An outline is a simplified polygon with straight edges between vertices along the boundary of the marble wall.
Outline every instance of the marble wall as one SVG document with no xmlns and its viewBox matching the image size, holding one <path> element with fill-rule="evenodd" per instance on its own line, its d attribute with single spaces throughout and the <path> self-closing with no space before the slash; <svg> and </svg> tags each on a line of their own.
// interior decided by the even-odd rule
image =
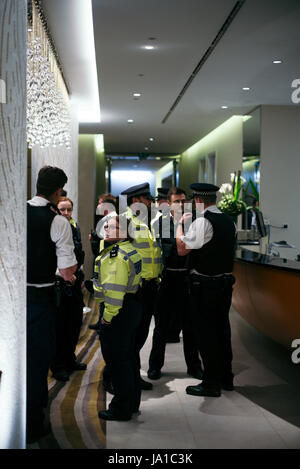
<svg viewBox="0 0 300 469">
<path fill-rule="evenodd" d="M 25 448 L 26 350 L 26 211 L 27 169 L 26 120 L 26 48 L 27 26 L 27 2 L 23 0 L 1 0 L 0 17 L 0 79 L 5 82 L 6 92 L 5 100 L 1 99 L 0 112 L 0 240 L 0 368 L 2 372 L 0 384 L 0 448 Z"/>
</svg>

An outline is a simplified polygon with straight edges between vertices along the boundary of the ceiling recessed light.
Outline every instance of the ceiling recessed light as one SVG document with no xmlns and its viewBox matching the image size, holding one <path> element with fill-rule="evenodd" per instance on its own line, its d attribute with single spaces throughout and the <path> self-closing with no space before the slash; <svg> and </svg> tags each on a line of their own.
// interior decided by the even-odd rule
<svg viewBox="0 0 300 469">
<path fill-rule="evenodd" d="M 136 97 L 140 97 L 141 95 L 141 93 L 133 93 L 133 96 Z"/>
<path fill-rule="evenodd" d="M 250 87 L 243 87 L 242 89 L 246 91 L 250 90 Z"/>
<path fill-rule="evenodd" d="M 223 109 L 227 109 L 229 107 L 224 105 L 220 107 Z"/>
<path fill-rule="evenodd" d="M 148 37 L 148 40 L 155 40 L 158 38 L 154 37 Z"/>
<path fill-rule="evenodd" d="M 154 49 L 154 46 L 148 45 L 147 45 L 143 47 L 147 50 L 151 50 Z"/>
<path fill-rule="evenodd" d="M 128 119 L 127 122 L 129 123 L 133 123 L 135 121 L 132 119 Z"/>
<path fill-rule="evenodd" d="M 147 147 L 143 148 L 146 150 L 149 150 L 149 148 Z"/>
<path fill-rule="evenodd" d="M 273 63 L 276 64 L 280 64 L 283 62 L 280 60 L 273 60 Z"/>
<path fill-rule="evenodd" d="M 150 136 L 149 141 L 154 141 L 154 139 L 155 138 L 151 137 Z"/>
</svg>

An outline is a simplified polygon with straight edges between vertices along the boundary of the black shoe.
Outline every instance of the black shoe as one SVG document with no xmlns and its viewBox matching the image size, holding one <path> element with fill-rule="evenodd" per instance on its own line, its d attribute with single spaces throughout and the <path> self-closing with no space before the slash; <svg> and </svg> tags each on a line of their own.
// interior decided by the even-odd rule
<svg viewBox="0 0 300 469">
<path fill-rule="evenodd" d="M 201 368 L 197 368 L 199 369 L 189 369 L 187 370 L 187 374 L 199 380 L 202 380 L 203 378 L 203 372 Z"/>
<path fill-rule="evenodd" d="M 161 371 L 159 370 L 153 369 L 149 369 L 147 373 L 149 379 L 154 380 L 156 380 L 160 378 L 161 376 Z"/>
<path fill-rule="evenodd" d="M 200 385 L 192 386 L 188 386 L 186 389 L 186 393 L 190 395 L 199 396 L 216 397 L 220 397 L 221 395 L 221 393 L 219 389 L 207 388 L 203 387 L 202 384 L 198 384 Z"/>
<path fill-rule="evenodd" d="M 58 370 L 60 371 L 53 372 L 52 376 L 56 379 L 56 380 L 65 382 L 69 380 L 69 374 L 64 370 Z"/>
<path fill-rule="evenodd" d="M 85 370 L 87 369 L 87 365 L 84 363 L 82 363 L 75 361 L 67 367 L 68 372 L 69 371 L 73 371 L 78 370 L 80 371 Z"/>
<path fill-rule="evenodd" d="M 113 395 L 114 395 L 114 391 L 112 383 L 109 381 L 103 381 L 103 389 L 107 392 Z"/>
<path fill-rule="evenodd" d="M 52 430 L 51 425 L 50 423 L 46 425 L 44 423 L 43 427 L 38 431 L 34 432 L 28 432 L 27 436 L 26 437 L 26 444 L 32 444 L 45 437 L 50 434 Z"/>
<path fill-rule="evenodd" d="M 94 330 L 98 330 L 100 327 L 98 323 L 94 324 L 90 324 L 88 327 L 89 329 Z"/>
<path fill-rule="evenodd" d="M 225 382 L 221 384 L 222 389 L 226 391 L 234 391 L 235 387 L 234 389 L 234 386 L 232 382 Z"/>
<path fill-rule="evenodd" d="M 153 386 L 152 383 L 150 383 L 146 381 L 141 378 L 140 379 L 140 388 L 143 390 L 152 390 Z"/>
<path fill-rule="evenodd" d="M 99 411 L 98 416 L 100 419 L 114 421 L 127 421 L 131 420 L 131 416 L 125 416 L 117 414 L 114 412 L 110 410 L 102 410 L 104 411 Z"/>
</svg>

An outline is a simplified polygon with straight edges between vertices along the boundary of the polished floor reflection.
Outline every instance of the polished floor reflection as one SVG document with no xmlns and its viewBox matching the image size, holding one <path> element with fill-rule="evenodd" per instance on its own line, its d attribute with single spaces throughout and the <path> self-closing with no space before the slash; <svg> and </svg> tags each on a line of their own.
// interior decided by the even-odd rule
<svg viewBox="0 0 300 469">
<path fill-rule="evenodd" d="M 220 398 L 201 398 L 185 394 L 185 387 L 198 382 L 187 375 L 181 344 L 167 344 L 166 360 L 161 379 L 153 382 L 153 391 L 143 391 L 141 409 L 141 413 L 129 422 L 106 422 L 106 447 L 112 449 L 151 448 L 180 449 L 208 448 L 265 449 L 293 449 L 300 448 L 300 408 L 299 401 L 300 379 L 300 364 L 292 364 L 290 352 L 262 335 L 246 323 L 239 315 L 232 311 L 231 316 L 233 349 L 234 355 L 233 369 L 235 374 L 235 392 L 224 392 Z M 142 373 L 147 380 L 148 359 L 151 345 L 152 330 L 142 352 Z M 107 394 L 107 404 L 112 397 Z"/>
</svg>

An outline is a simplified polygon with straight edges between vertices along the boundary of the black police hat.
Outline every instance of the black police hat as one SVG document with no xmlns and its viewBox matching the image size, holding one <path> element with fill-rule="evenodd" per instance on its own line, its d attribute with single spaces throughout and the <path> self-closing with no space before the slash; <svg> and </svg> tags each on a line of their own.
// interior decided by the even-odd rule
<svg viewBox="0 0 300 469">
<path fill-rule="evenodd" d="M 158 200 L 162 199 L 166 199 L 167 197 L 168 191 L 169 193 L 169 188 L 158 188 L 157 190 L 158 194 L 156 198 Z"/>
<path fill-rule="evenodd" d="M 217 186 L 212 184 L 204 183 L 194 183 L 190 185 L 190 187 L 193 191 L 192 197 L 198 197 L 196 196 L 202 197 L 200 196 L 214 195 L 218 192 L 220 188 Z"/>
<path fill-rule="evenodd" d="M 153 199 L 153 198 L 150 192 L 150 187 L 149 183 L 144 183 L 138 185 L 132 186 L 121 192 L 121 195 L 127 195 L 128 197 L 139 196 L 144 196 Z"/>
</svg>

